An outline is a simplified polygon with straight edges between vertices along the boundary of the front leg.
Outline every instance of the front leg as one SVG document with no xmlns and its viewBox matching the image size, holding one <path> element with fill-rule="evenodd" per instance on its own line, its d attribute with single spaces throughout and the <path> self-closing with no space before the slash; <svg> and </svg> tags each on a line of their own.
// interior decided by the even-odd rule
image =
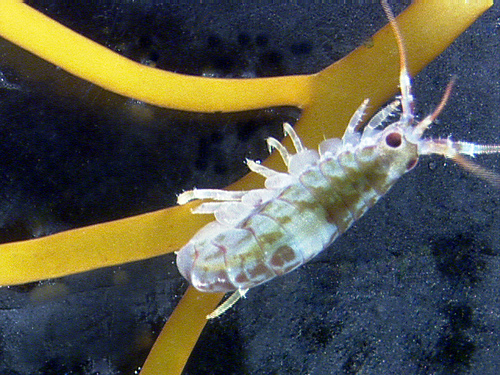
<svg viewBox="0 0 500 375">
<path fill-rule="evenodd" d="M 193 200 L 206 199 L 212 199 L 218 201 L 238 201 L 248 192 L 244 191 L 231 191 L 216 189 L 193 189 L 182 193 L 178 196 L 177 201 L 178 205 L 183 205 Z"/>
</svg>

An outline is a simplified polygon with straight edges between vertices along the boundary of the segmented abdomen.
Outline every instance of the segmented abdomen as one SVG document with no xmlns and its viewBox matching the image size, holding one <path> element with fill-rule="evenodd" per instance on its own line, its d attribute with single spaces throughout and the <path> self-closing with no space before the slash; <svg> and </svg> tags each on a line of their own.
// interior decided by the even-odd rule
<svg viewBox="0 0 500 375">
<path fill-rule="evenodd" d="M 390 187 L 400 177 L 388 175 L 384 159 L 377 155 L 376 147 L 366 147 L 339 153 L 335 155 L 327 154 L 297 176 L 294 183 L 279 189 L 274 198 L 258 206 L 233 227 L 222 224 L 216 221 L 209 224 L 203 229 L 179 252 L 177 261 L 181 273 L 199 290 L 211 292 L 224 292 L 240 289 L 248 289 L 292 270 L 314 257 L 350 227 L 353 222 L 364 214 Z"/>
</svg>

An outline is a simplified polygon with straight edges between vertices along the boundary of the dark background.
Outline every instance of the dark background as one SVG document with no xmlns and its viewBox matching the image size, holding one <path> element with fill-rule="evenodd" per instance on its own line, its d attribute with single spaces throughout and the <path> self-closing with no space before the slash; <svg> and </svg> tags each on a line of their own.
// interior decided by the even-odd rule
<svg viewBox="0 0 500 375">
<path fill-rule="evenodd" d="M 427 157 L 331 248 L 295 272 L 254 289 L 228 313 L 208 323 L 184 373 L 188 374 L 429 374 L 496 374 L 500 364 L 500 334 L 499 191 L 440 157 Z M 5 242 L 32 238 L 72 228 L 148 212 L 175 204 L 175 193 L 195 187 L 223 187 L 246 173 L 243 158 L 263 159 L 267 154 L 263 140 L 270 135 L 280 137 L 282 121 L 295 121 L 300 111 L 292 108 L 276 108 L 235 114 L 209 115 L 159 109 L 110 94 L 34 58 L 6 42 L 0 42 L 0 241 Z M 182 73 L 222 77 L 251 77 L 317 72 L 351 51 L 387 22 L 379 5 L 254 5 L 250 4 L 178 6 L 149 1 L 69 2 L 54 0 L 27 2 L 64 24 L 137 61 Z M 160 329 L 187 286 L 175 268 L 173 254 L 138 263 L 32 284 L 0 289 L 0 373 L 5 374 L 133 374 L 141 364 Z M 500 96 L 500 6 L 494 6 L 415 79 L 414 92 L 421 117 L 433 110 L 452 74 L 459 77 L 449 103 L 429 134 L 482 143 L 498 143 Z M 498 155 L 476 158 L 483 165 L 500 172 Z"/>
</svg>

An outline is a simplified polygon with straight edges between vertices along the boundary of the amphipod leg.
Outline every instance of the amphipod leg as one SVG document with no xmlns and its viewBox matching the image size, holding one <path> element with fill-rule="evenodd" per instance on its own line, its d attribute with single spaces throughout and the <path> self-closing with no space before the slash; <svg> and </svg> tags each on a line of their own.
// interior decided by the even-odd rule
<svg viewBox="0 0 500 375">
<path fill-rule="evenodd" d="M 385 120 L 392 114 L 396 111 L 399 104 L 399 100 L 396 100 L 391 103 L 385 106 L 372 117 L 363 130 L 362 139 L 367 138 L 373 135 L 377 128 L 382 125 Z"/>
<path fill-rule="evenodd" d="M 365 99 L 362 103 L 357 109 L 352 116 L 347 126 L 342 139 L 342 143 L 344 146 L 347 145 L 356 146 L 359 141 L 359 135 L 358 131 L 361 124 L 362 124 L 362 120 L 366 109 L 370 99 Z"/>
<path fill-rule="evenodd" d="M 238 289 L 226 300 L 220 305 L 211 313 L 206 316 L 207 319 L 212 319 L 217 317 L 221 315 L 232 307 L 240 298 L 245 297 L 246 293 L 247 293 L 248 289 Z"/>
<path fill-rule="evenodd" d="M 295 148 L 297 153 L 303 152 L 305 149 L 299 137 L 293 128 L 289 123 L 284 123 L 283 127 L 285 135 L 290 136 L 290 137 Z"/>
<path fill-rule="evenodd" d="M 264 177 L 268 178 L 273 176 L 277 174 L 279 174 L 279 172 L 273 170 L 252 160 L 248 159 L 246 159 L 246 161 L 247 165 L 250 170 L 263 176 Z"/>
<path fill-rule="evenodd" d="M 185 204 L 190 201 L 200 199 L 211 199 L 219 201 L 238 201 L 248 192 L 244 191 L 230 191 L 215 189 L 193 189 L 195 190 L 186 191 L 182 193 L 178 196 L 177 203 L 181 205 Z"/>
<path fill-rule="evenodd" d="M 365 99 L 362 103 L 357 109 L 352 116 L 345 131 L 344 136 L 344 138 L 346 134 L 354 133 L 358 131 L 362 120 L 369 102 L 369 99 Z"/>
<path fill-rule="evenodd" d="M 190 211 L 194 214 L 213 214 L 223 206 L 225 204 L 229 204 L 226 202 L 206 202 L 201 204 Z"/>
<path fill-rule="evenodd" d="M 291 157 L 288 151 L 279 141 L 272 137 L 270 137 L 265 141 L 267 141 L 268 147 L 270 154 L 272 151 L 272 149 L 276 149 L 280 154 L 286 166 L 288 167 L 290 158 Z"/>
</svg>

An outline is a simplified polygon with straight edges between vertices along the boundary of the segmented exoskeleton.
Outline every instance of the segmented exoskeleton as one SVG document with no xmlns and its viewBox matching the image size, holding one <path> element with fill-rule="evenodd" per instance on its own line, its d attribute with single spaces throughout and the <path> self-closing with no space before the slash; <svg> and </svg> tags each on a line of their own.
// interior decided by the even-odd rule
<svg viewBox="0 0 500 375">
<path fill-rule="evenodd" d="M 369 100 L 364 101 L 351 118 L 342 139 L 327 139 L 320 144 L 318 152 L 304 147 L 293 128 L 288 124 L 284 124 L 284 134 L 291 137 L 296 153 L 292 154 L 274 137 L 267 140 L 268 145 L 280 153 L 288 169 L 288 173 L 277 172 L 248 159 L 248 169 L 265 177 L 265 189 L 245 191 L 231 191 L 203 189 L 184 192 L 178 198 L 179 205 L 195 199 L 211 199 L 215 202 L 205 202 L 192 211 L 197 214 L 214 214 L 216 220 L 205 226 L 177 253 L 177 264 L 181 273 L 197 289 L 207 292 L 237 292 L 208 317 L 213 317 L 222 313 L 250 288 L 291 271 L 314 257 L 344 232 L 385 194 L 400 177 L 414 167 L 421 155 L 438 154 L 452 159 L 468 170 L 500 187 L 499 176 L 460 156 L 500 152 L 500 145 L 479 145 L 447 139 L 422 139 L 423 134 L 443 109 L 451 91 L 453 80 L 447 87 L 441 102 L 433 113 L 420 121 L 414 120 L 413 99 L 402 38 L 392 13 L 384 0 L 383 5 L 397 39 L 400 56 L 400 99 L 383 108 L 371 118 L 361 132 L 361 122 Z M 400 104 L 402 109 L 399 119 L 384 127 L 384 123 L 395 114 Z"/>
</svg>

